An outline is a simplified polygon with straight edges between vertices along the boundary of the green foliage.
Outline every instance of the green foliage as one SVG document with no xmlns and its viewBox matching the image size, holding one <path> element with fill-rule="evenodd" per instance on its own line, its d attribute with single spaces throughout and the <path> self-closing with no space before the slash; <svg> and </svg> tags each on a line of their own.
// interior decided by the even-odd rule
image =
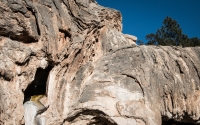
<svg viewBox="0 0 200 125">
<path fill-rule="evenodd" d="M 145 45 L 145 43 L 141 40 L 137 40 L 136 44 L 139 45 Z"/>
<path fill-rule="evenodd" d="M 196 37 L 190 39 L 188 36 L 182 33 L 182 30 L 176 20 L 171 19 L 173 18 L 167 17 L 166 17 L 163 22 L 163 26 L 159 29 L 157 30 L 156 34 L 151 33 L 151 34 L 146 35 L 146 39 L 148 40 L 147 45 L 157 45 L 170 46 L 168 45 L 177 46 L 181 46 L 185 47 L 192 46 L 200 46 L 200 39 L 199 39 Z"/>
</svg>

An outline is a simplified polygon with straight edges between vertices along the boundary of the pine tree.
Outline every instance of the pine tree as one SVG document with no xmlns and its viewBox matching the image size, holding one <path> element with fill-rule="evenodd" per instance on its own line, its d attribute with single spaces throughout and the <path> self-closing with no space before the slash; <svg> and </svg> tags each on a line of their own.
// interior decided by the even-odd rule
<svg viewBox="0 0 200 125">
<path fill-rule="evenodd" d="M 150 45 L 160 45 L 167 46 L 171 45 L 176 46 L 184 46 L 182 47 L 191 46 L 195 46 L 200 44 L 200 40 L 197 38 L 189 39 L 187 35 L 183 34 L 182 35 L 182 30 L 176 20 L 171 19 L 173 18 L 167 17 L 166 17 L 163 22 L 163 26 L 161 28 L 157 30 L 156 34 L 151 33 L 151 34 L 146 35 L 146 39 L 148 40 L 147 44 Z"/>
</svg>

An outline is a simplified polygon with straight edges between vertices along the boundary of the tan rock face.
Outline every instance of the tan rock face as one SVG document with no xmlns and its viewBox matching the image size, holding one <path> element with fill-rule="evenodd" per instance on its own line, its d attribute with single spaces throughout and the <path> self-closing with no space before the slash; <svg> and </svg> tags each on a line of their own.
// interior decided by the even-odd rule
<svg viewBox="0 0 200 125">
<path fill-rule="evenodd" d="M 174 125 L 179 122 L 192 123 L 198 123 L 200 118 L 200 94 L 199 90 L 200 82 L 200 47 L 190 48 L 151 46 L 137 46 L 135 43 L 136 37 L 122 34 L 121 15 L 118 11 L 100 6 L 94 0 L 40 0 L 36 1 L 28 0 L 1 0 L 0 3 L 0 124 L 5 125 L 18 125 L 30 122 L 25 119 L 31 119 L 35 124 L 52 125 L 58 124 L 69 125 L 84 125 L 88 124 L 111 125 L 155 125 L 166 124 L 169 119 L 175 120 Z M 29 101 L 32 95 L 41 95 L 42 93 L 47 96 L 40 101 L 48 108 L 38 115 L 38 108 Z"/>
</svg>

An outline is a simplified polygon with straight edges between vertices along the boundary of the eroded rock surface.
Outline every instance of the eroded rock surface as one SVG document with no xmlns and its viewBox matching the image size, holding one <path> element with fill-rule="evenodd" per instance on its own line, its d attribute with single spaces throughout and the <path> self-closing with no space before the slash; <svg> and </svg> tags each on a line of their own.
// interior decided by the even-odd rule
<svg viewBox="0 0 200 125">
<path fill-rule="evenodd" d="M 103 7 L 99 5 L 93 0 L 39 0 L 35 1 L 29 0 L 0 0 L 0 124 L 5 125 L 15 125 L 25 124 L 24 117 L 25 113 L 23 105 L 29 99 L 31 95 L 46 93 L 46 99 L 41 101 L 48 109 L 36 117 L 42 117 L 42 124 L 51 125 L 59 124 L 68 125 L 84 125 L 88 124 L 111 125 L 160 125 L 171 119 L 178 122 L 198 124 L 200 117 L 200 47 L 190 48 L 155 46 L 137 46 L 135 43 L 136 37 L 130 35 L 122 34 L 121 15 L 119 11 Z"/>
</svg>

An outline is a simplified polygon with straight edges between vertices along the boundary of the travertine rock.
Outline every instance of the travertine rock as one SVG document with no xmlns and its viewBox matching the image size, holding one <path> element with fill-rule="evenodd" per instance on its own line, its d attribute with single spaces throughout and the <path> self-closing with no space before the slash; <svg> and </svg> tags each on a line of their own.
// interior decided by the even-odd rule
<svg viewBox="0 0 200 125">
<path fill-rule="evenodd" d="M 200 92 L 199 88 L 200 84 L 200 47 L 188 48 L 160 46 L 137 46 L 135 43 L 136 37 L 122 34 L 121 15 L 118 11 L 100 6 L 94 0 L 39 0 L 35 1 L 29 0 L 0 0 L 0 124 L 5 125 L 18 125 L 27 123 L 25 117 L 29 117 L 34 113 L 34 105 L 28 101 L 31 95 L 45 93 L 46 89 L 46 99 L 41 101 L 48 109 L 35 117 L 41 120 L 40 123 L 48 125 L 84 125 L 88 124 L 109 125 L 155 125 L 166 124 L 164 121 L 171 119 L 181 122 L 199 123 L 200 115 Z M 26 115 L 25 111 L 30 112 L 29 116 Z M 29 106 L 33 108 L 23 108 Z"/>
<path fill-rule="evenodd" d="M 32 101 L 27 101 L 26 103 L 25 101 L 24 108 L 25 111 L 24 112 L 25 125 L 45 125 L 45 118 L 44 116 L 40 116 L 38 113 L 39 109 L 40 111 L 41 109 L 40 105 L 39 107 L 38 104 Z"/>
</svg>

